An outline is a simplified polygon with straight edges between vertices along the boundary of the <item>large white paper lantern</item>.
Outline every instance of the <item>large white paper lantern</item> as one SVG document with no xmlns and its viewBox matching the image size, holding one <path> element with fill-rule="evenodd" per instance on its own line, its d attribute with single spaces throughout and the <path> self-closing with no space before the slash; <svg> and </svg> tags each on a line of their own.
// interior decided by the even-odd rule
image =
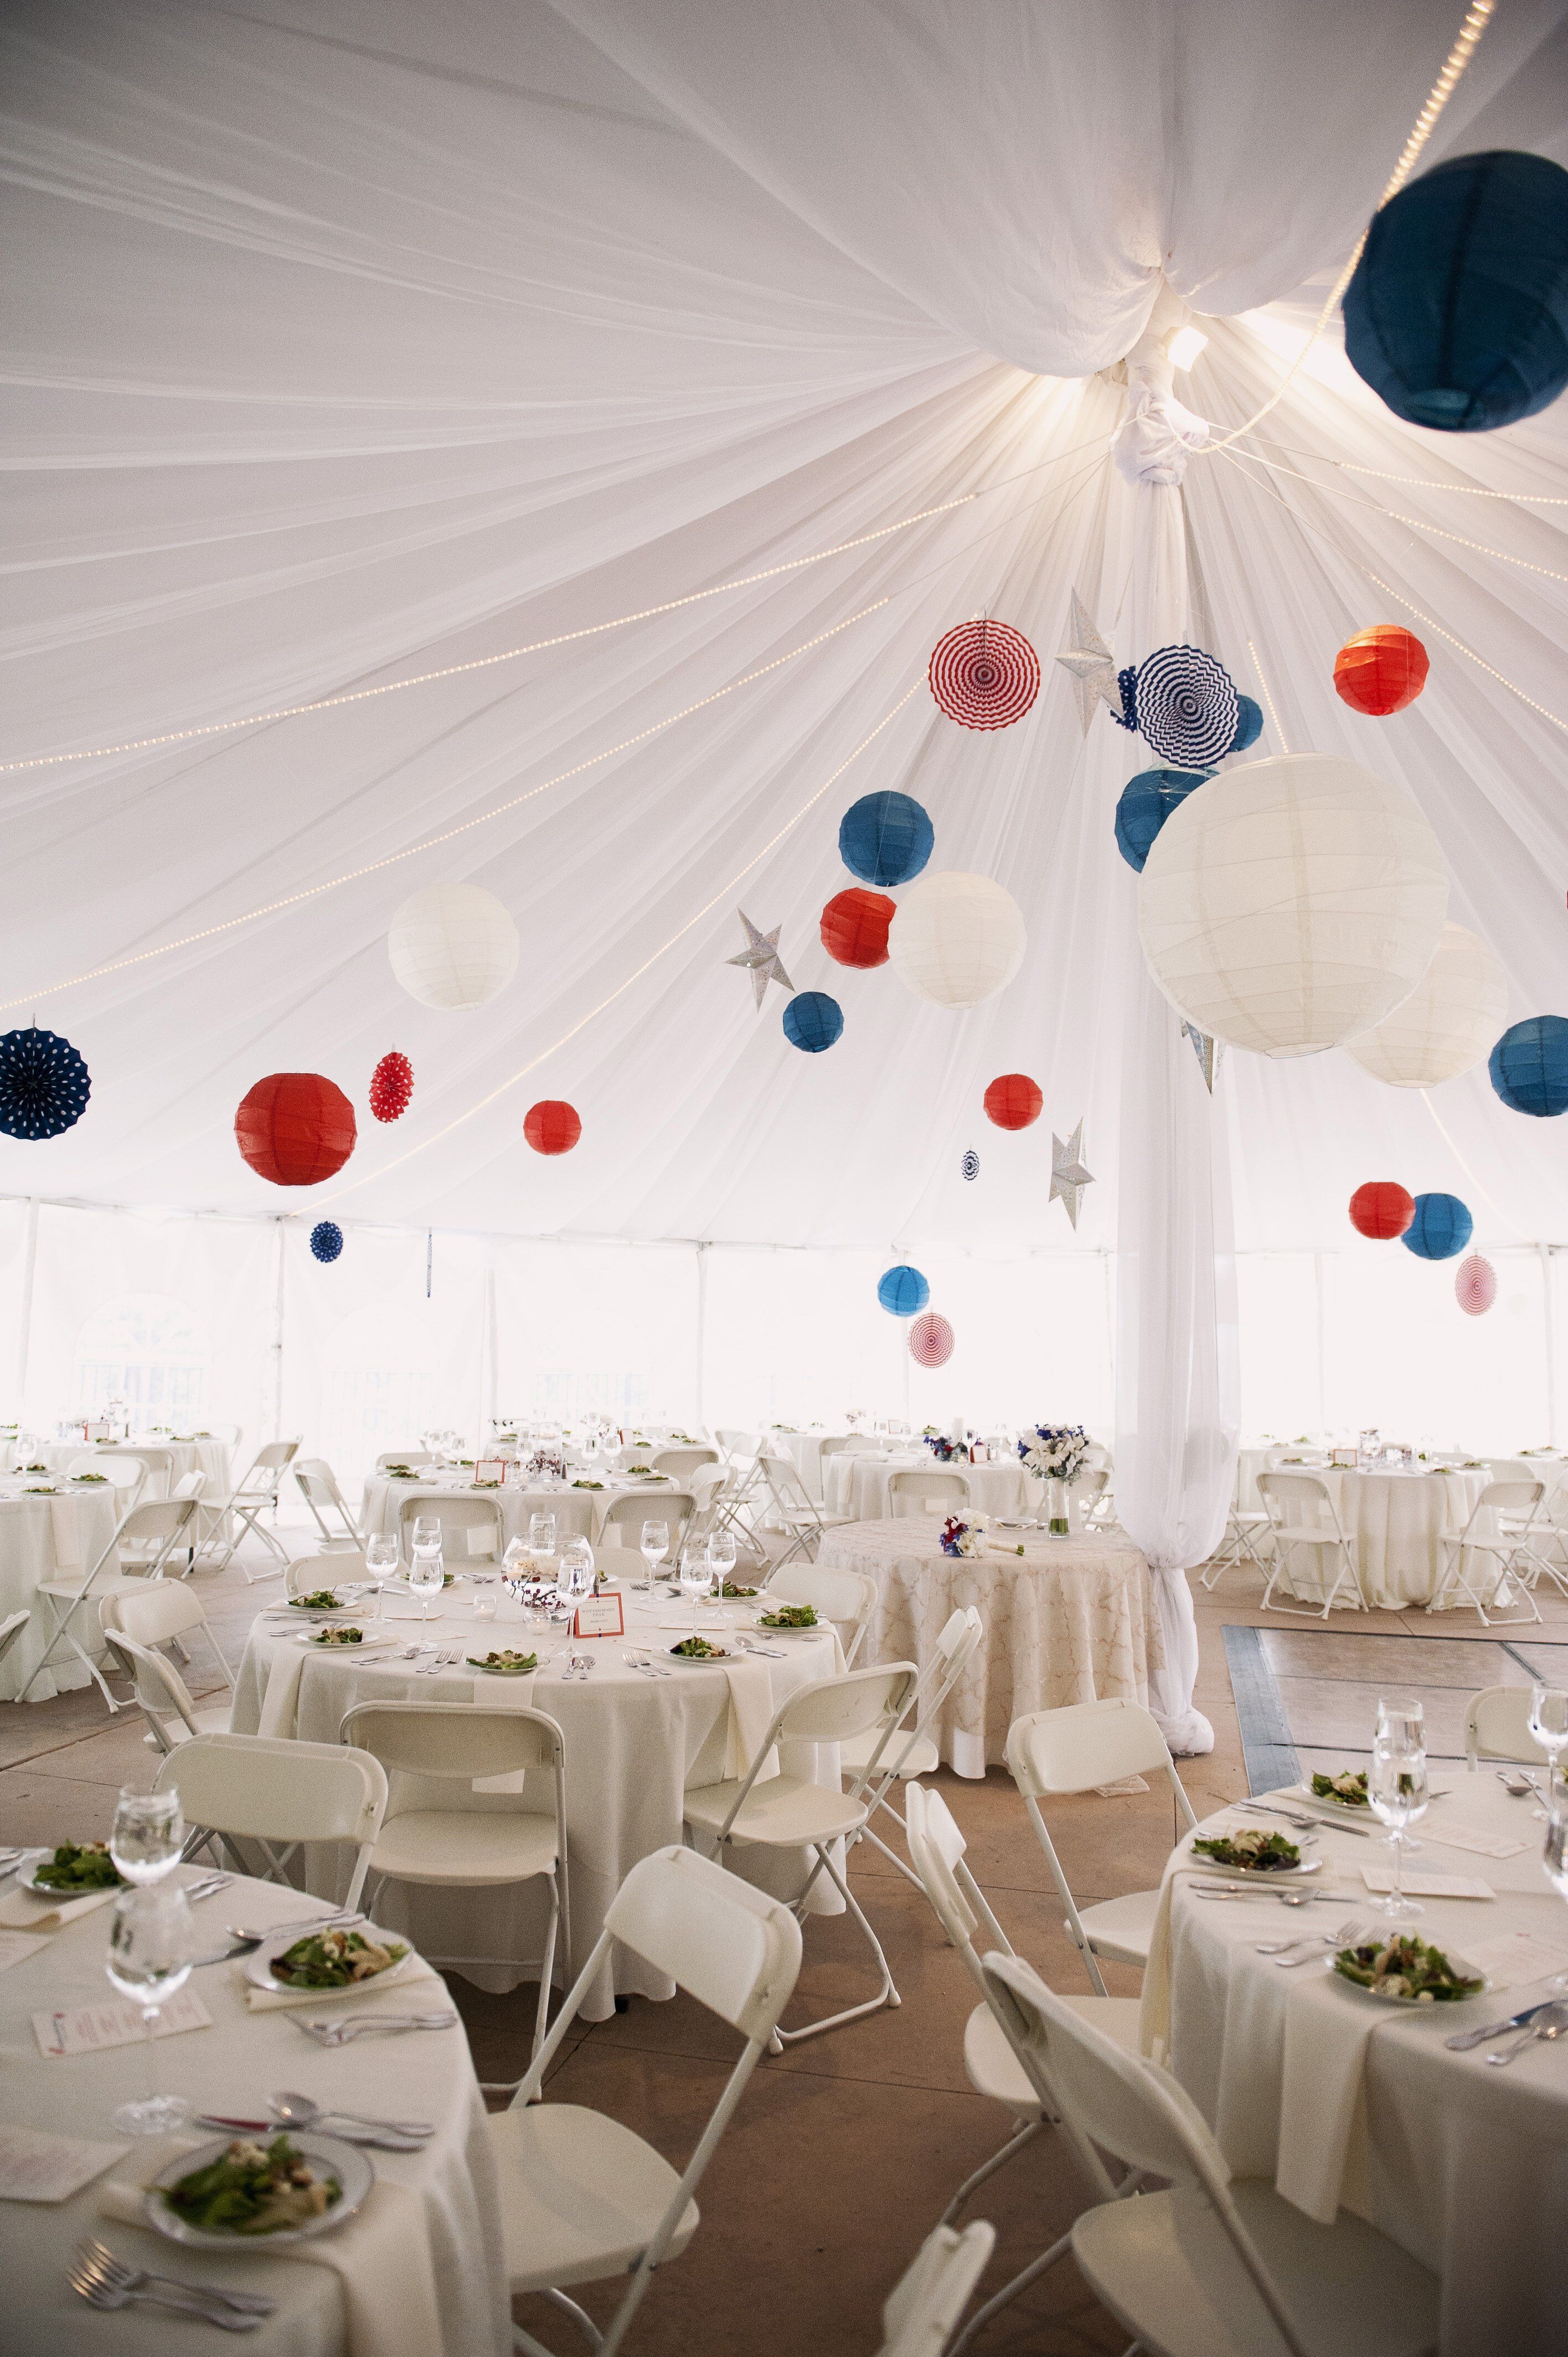
<svg viewBox="0 0 1568 2357">
<path fill-rule="evenodd" d="M 995 996 L 1016 973 L 1026 945 L 1026 931 L 1019 907 L 1006 888 L 986 876 L 944 871 L 923 877 L 905 893 L 888 930 L 888 954 L 896 974 L 915 995 L 951 1008 L 970 1007 Z"/>
<path fill-rule="evenodd" d="M 445 1010 L 472 1009 L 492 999 L 512 977 L 520 959 L 520 936 L 509 913 L 496 896 L 472 884 L 446 882 L 427 887 L 404 900 L 394 913 L 388 937 L 389 957 L 396 980 L 410 996 L 425 1006 Z"/>
<path fill-rule="evenodd" d="M 1347 1043 L 1345 1052 L 1373 1077 L 1396 1087 L 1425 1088 L 1460 1075 L 1486 1058 L 1507 1020 L 1507 987 L 1501 965 L 1488 945 L 1471 931 L 1451 921 L 1444 924 L 1433 962 L 1411 996 L 1369 1032 Z"/>
<path fill-rule="evenodd" d="M 1197 1029 L 1238 1047 L 1281 1058 L 1318 1052 L 1369 1031 L 1411 995 L 1433 961 L 1446 914 L 1448 882 L 1434 833 L 1410 796 L 1348 759 L 1304 753 L 1249 762 L 1197 789 L 1170 814 L 1151 849 L 1138 886 L 1140 935 L 1151 972 L 1163 993 Z"/>
</svg>

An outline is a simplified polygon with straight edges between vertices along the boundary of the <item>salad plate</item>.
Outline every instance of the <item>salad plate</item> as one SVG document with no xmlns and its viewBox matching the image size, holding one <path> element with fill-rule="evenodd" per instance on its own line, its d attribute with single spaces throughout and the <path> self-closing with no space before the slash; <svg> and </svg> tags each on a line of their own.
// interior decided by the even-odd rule
<svg viewBox="0 0 1568 2357">
<path fill-rule="evenodd" d="M 294 2244 L 330 2233 L 358 2213 L 374 2182 L 374 2169 L 362 2148 L 327 2136 L 283 2131 L 266 2140 L 220 2136 L 171 2160 L 149 2183 L 143 2200 L 146 2222 L 171 2241 L 211 2251 L 249 2244 Z M 326 2207 L 313 2209 L 317 2189 L 326 2189 Z"/>
<path fill-rule="evenodd" d="M 407 1943 L 366 1922 L 328 1927 L 319 1932 L 285 1931 L 268 1935 L 243 1962 L 243 1976 L 253 1986 L 274 1993 L 281 1989 L 323 1995 L 341 1989 L 380 1987 L 404 1974 L 416 1954 Z M 311 1976 L 298 1979 L 274 1968 L 281 1962 Z M 362 1969 L 382 1955 L 388 1960 L 373 1969 Z"/>
<path fill-rule="evenodd" d="M 499 1652 L 493 1652 L 485 1657 L 466 1656 L 467 1665 L 483 1674 L 503 1676 L 518 1676 L 532 1674 L 539 1666 L 539 1656 L 536 1651 L 524 1654 L 510 1649 Z"/>
<path fill-rule="evenodd" d="M 714 1643 L 711 1640 L 700 1637 L 696 1639 L 687 1638 L 668 1649 L 671 1657 L 689 1665 L 704 1666 L 738 1657 L 735 1649 Z"/>
<path fill-rule="evenodd" d="M 1293 1798 L 1297 1794 L 1318 1809 L 1334 1812 L 1364 1822 L 1369 1822 L 1373 1815 L 1368 1796 L 1367 1770 L 1346 1772 L 1333 1778 L 1315 1772 L 1307 1783 L 1290 1788 Z"/>
<path fill-rule="evenodd" d="M 64 1843 L 53 1848 L 39 1848 L 27 1855 L 13 1878 L 16 1885 L 41 1898 L 60 1900 L 86 1897 L 99 1890 L 121 1888 L 124 1885 L 104 1843 L 78 1844 Z M 59 1878 L 39 1880 L 40 1869 L 52 1869 Z"/>
<path fill-rule="evenodd" d="M 391 1631 L 357 1631 L 357 1624 L 327 1623 L 298 1632 L 295 1641 L 305 1647 L 317 1651 L 359 1654 L 394 1644 L 398 1641 L 397 1633 Z"/>
<path fill-rule="evenodd" d="M 1255 1828 L 1242 1828 L 1231 1835 L 1197 1835 L 1191 1844 L 1193 1857 L 1201 1859 L 1206 1868 L 1230 1878 L 1279 1884 L 1299 1880 L 1322 1871 L 1322 1860 L 1303 1858 L 1301 1846 L 1282 1835 Z"/>
<path fill-rule="evenodd" d="M 1335 1976 L 1376 2002 L 1425 2009 L 1465 2002 L 1487 1993 L 1490 1981 L 1461 1957 L 1410 1934 L 1392 1932 L 1337 1952 L 1328 1961 Z"/>
</svg>

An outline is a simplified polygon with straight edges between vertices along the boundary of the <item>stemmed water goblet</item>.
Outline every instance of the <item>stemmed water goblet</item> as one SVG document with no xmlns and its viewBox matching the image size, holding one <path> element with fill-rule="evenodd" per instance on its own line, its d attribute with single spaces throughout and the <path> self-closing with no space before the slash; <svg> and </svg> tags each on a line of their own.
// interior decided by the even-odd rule
<svg viewBox="0 0 1568 2357">
<path fill-rule="evenodd" d="M 693 1637 L 699 1635 L 698 1610 L 702 1599 L 711 1592 L 713 1574 L 707 1553 L 689 1544 L 682 1552 L 678 1571 L 679 1584 L 682 1593 L 690 1598 L 693 1607 Z"/>
<path fill-rule="evenodd" d="M 722 1601 L 726 1582 L 730 1584 L 737 1557 L 736 1541 L 733 1531 L 727 1527 L 720 1527 L 711 1533 L 706 1543 L 706 1557 L 717 1598 Z"/>
<path fill-rule="evenodd" d="M 1561 1757 L 1568 1743 L 1568 1693 L 1540 1680 L 1532 1684 L 1528 1727 L 1534 1740 L 1548 1756 L 1547 1803 L 1532 1812 L 1539 1818 L 1549 1818 L 1563 1798 L 1557 1790 L 1561 1774 Z"/>
<path fill-rule="evenodd" d="M 397 1569 L 400 1557 L 396 1537 L 387 1534 L 376 1534 L 367 1539 L 364 1551 L 365 1566 L 367 1577 L 375 1593 L 377 1618 L 381 1618 L 384 1610 L 383 1593 L 386 1582 Z"/>
<path fill-rule="evenodd" d="M 188 1900 L 179 1884 L 162 1880 L 130 1888 L 120 1894 L 115 1904 L 104 1971 L 114 1988 L 141 2007 L 147 2046 L 148 2093 L 145 2097 L 122 2104 L 113 2114 L 112 2126 L 122 2136 L 167 2135 L 188 2120 L 190 2107 L 183 2098 L 157 2093 L 154 2042 L 162 2007 L 187 1983 L 193 1966 L 194 1927 Z"/>
<path fill-rule="evenodd" d="M 179 1860 L 186 1831 L 177 1790 L 145 1794 L 127 1785 L 120 1790 L 109 1841 L 110 1856 L 123 1880 L 134 1886 L 150 1886 L 161 1880 Z"/>
<path fill-rule="evenodd" d="M 641 1526 L 639 1545 L 647 1568 L 647 1576 L 634 1584 L 640 1590 L 651 1590 L 657 1573 L 658 1566 L 669 1553 L 670 1534 L 668 1523 L 661 1520 L 646 1520 Z"/>
<path fill-rule="evenodd" d="M 1405 1749 L 1424 1749 L 1424 1706 L 1419 1696 L 1391 1693 L 1379 1695 L 1376 1710 L 1375 1740 L 1390 1740 Z M 1402 1845 L 1406 1856 L 1420 1854 L 1424 1845 L 1406 1833 Z M 1391 1834 L 1386 1845 L 1391 1851 L 1396 1845 Z"/>
<path fill-rule="evenodd" d="M 1391 1919 L 1402 1920 L 1422 1914 L 1425 1910 L 1401 1891 L 1401 1871 L 1407 1827 L 1424 1814 L 1428 1803 L 1428 1776 L 1424 1744 L 1392 1732 L 1375 1738 L 1369 1770 L 1369 1799 L 1373 1813 L 1390 1828 L 1391 1860 L 1391 1889 L 1379 1910 Z"/>
<path fill-rule="evenodd" d="M 431 1616 L 430 1600 L 442 1593 L 445 1586 L 444 1555 L 438 1534 L 434 1545 L 415 1544 L 408 1574 L 410 1590 L 424 1601 L 421 1620 L 428 1621 Z"/>
</svg>

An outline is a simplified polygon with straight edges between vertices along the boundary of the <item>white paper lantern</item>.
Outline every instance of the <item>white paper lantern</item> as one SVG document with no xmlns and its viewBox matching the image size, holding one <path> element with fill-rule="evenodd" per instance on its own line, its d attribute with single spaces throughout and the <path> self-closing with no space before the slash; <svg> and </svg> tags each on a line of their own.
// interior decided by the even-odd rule
<svg viewBox="0 0 1568 2357">
<path fill-rule="evenodd" d="M 1139 881 L 1139 931 L 1153 977 L 1182 1015 L 1204 1033 L 1274 1058 L 1316 1053 L 1368 1032 L 1411 995 L 1433 961 L 1446 914 L 1448 882 L 1435 834 L 1412 798 L 1358 764 L 1337 757 L 1305 754 L 1249 761 L 1192 791 L 1172 813 L 1155 840 Z"/>
<path fill-rule="evenodd" d="M 447 882 L 430 886 L 409 897 L 396 910 L 389 931 L 388 950 L 393 974 L 403 989 L 423 1005 L 444 1010 L 472 1009 L 492 999 L 512 977 L 520 959 L 520 937 L 510 916 L 498 898 L 475 885 Z"/>
<path fill-rule="evenodd" d="M 1371 1031 L 1348 1043 L 1344 1051 L 1375 1079 L 1401 1088 L 1425 1088 L 1460 1075 L 1486 1058 L 1507 1020 L 1507 986 L 1500 963 L 1487 944 L 1465 928 L 1447 921 L 1430 967 L 1409 997 Z"/>
<path fill-rule="evenodd" d="M 1003 886 L 983 876 L 949 872 L 924 876 L 906 892 L 889 926 L 888 957 L 900 980 L 918 996 L 950 1008 L 970 1007 L 995 996 L 1016 973 L 1026 945 L 1026 932 L 1019 906 Z"/>
</svg>

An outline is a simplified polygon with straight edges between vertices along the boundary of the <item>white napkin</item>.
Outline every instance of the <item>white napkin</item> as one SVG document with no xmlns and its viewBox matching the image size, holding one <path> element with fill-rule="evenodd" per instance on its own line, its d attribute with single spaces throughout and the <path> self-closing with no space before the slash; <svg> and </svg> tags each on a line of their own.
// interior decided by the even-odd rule
<svg viewBox="0 0 1568 2357">
<path fill-rule="evenodd" d="M 119 1894 L 113 1887 L 74 1899 L 54 1901 L 37 1897 L 26 1889 L 15 1889 L 0 1900 L 0 1929 L 38 1933 L 50 1933 L 113 1900 Z"/>
<path fill-rule="evenodd" d="M 772 1721 L 775 1707 L 766 1664 L 757 1659 L 726 1659 L 720 1664 L 728 1684 L 730 1701 L 723 1781 L 744 1778 Z M 758 1770 L 758 1782 L 776 1777 L 779 1770 L 777 1749 L 770 1749 Z"/>
<path fill-rule="evenodd" d="M 81 1522 L 77 1512 L 77 1498 L 69 1495 L 51 1499 L 50 1507 L 54 1550 L 57 1568 L 63 1572 L 80 1569 L 82 1560 L 82 1545 Z"/>
<path fill-rule="evenodd" d="M 257 1730 L 260 1736 L 290 1738 L 296 1735 L 298 1693 L 306 1658 L 303 1650 L 294 1644 L 278 1644 L 269 1673 Z"/>
<path fill-rule="evenodd" d="M 403 1992 L 421 1982 L 440 1978 L 424 1958 L 416 1955 L 389 1986 L 383 1979 L 338 1989 L 263 1989 L 245 1979 L 242 1960 L 236 1960 L 231 1966 L 231 1976 L 249 2011 L 285 2009 Z"/>
<path fill-rule="evenodd" d="M 305 2244 L 280 2245 L 256 2242 L 239 2244 L 251 2256 L 266 2250 L 274 2259 L 321 2266 L 334 2272 L 341 2282 L 345 2319 L 345 2357 L 426 2357 L 443 2342 L 424 2204 L 416 2191 L 381 2177 L 358 2214 L 335 2232 Z M 112 2178 L 100 2190 L 99 2207 L 104 2216 L 149 2231 L 142 2202 L 146 2182 L 170 2160 L 197 2147 L 185 2139 L 161 2146 L 143 2159 L 140 2181 Z"/>
<path fill-rule="evenodd" d="M 1331 1971 L 1314 1964 L 1296 1969 L 1285 2010 L 1276 2187 L 1281 2195 L 1319 2223 L 1332 2224 L 1341 2205 L 1366 2216 L 1370 2207 L 1365 2087 L 1365 2057 L 1371 2033 L 1380 2027 L 1447 2014 L 1447 2008 L 1424 2008 L 1422 2014 L 1380 2005 L 1346 1985 Z"/>
</svg>

